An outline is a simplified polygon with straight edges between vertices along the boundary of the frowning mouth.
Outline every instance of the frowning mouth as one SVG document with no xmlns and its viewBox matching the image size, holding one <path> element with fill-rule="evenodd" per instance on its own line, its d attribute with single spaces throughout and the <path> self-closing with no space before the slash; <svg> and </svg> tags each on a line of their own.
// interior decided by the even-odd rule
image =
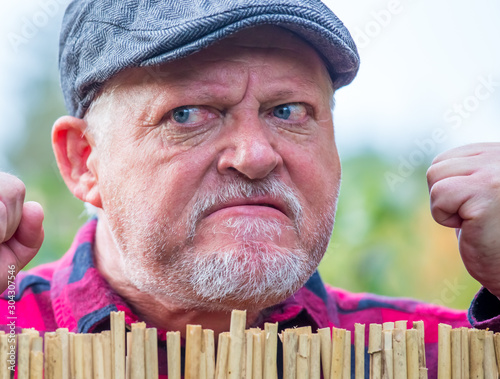
<svg viewBox="0 0 500 379">
<path fill-rule="evenodd" d="M 247 211 L 252 212 L 262 212 L 264 208 L 276 210 L 287 217 L 290 217 L 286 204 L 278 199 L 264 196 L 259 197 L 235 199 L 222 203 L 216 204 L 205 212 L 204 217 L 207 217 L 222 210 L 240 211 L 243 212 Z"/>
<path fill-rule="evenodd" d="M 298 195 L 288 186 L 274 178 L 263 179 L 257 182 L 247 182 L 236 178 L 220 184 L 218 188 L 208 192 L 198 194 L 188 220 L 190 238 L 194 238 L 198 226 L 203 220 L 212 219 L 217 223 L 233 221 L 244 222 L 246 217 L 251 222 L 271 221 L 278 223 L 282 226 L 292 226 L 299 234 L 302 223 L 303 211 Z"/>
</svg>

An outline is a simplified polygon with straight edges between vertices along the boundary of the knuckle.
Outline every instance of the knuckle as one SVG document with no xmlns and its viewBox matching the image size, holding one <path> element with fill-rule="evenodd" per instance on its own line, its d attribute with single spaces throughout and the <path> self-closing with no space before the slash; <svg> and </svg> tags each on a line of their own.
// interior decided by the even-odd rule
<svg viewBox="0 0 500 379">
<path fill-rule="evenodd" d="M 433 183 L 434 183 L 434 179 L 436 174 L 436 167 L 435 165 L 431 165 L 427 170 L 426 175 L 427 181 L 429 185 Z"/>
<path fill-rule="evenodd" d="M 444 186 L 443 182 L 437 182 L 432 185 L 429 192 L 431 201 L 434 205 L 439 198 L 444 190 Z"/>
<path fill-rule="evenodd" d="M 12 175 L 4 173 L 0 173 L 0 200 L 8 201 L 17 200 L 19 199 L 23 201 L 26 193 L 26 189 L 24 183 L 18 178 Z"/>
<path fill-rule="evenodd" d="M 435 156 L 431 163 L 431 166 L 433 166 L 445 160 L 445 153 L 440 153 Z"/>
</svg>

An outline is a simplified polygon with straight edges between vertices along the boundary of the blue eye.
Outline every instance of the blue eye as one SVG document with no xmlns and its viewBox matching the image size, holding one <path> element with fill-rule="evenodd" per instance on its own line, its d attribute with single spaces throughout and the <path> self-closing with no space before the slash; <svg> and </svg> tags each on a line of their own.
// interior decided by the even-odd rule
<svg viewBox="0 0 500 379">
<path fill-rule="evenodd" d="M 307 119 L 308 114 L 308 110 L 305 104 L 298 102 L 294 103 L 287 103 L 279 105 L 273 108 L 272 112 L 272 116 L 285 121 L 289 123 L 292 122 L 301 122 Z"/>
<path fill-rule="evenodd" d="M 274 116 L 278 118 L 284 119 L 286 120 L 290 118 L 291 112 L 290 106 L 287 104 L 283 105 L 281 105 L 274 108 L 273 113 Z"/>
<path fill-rule="evenodd" d="M 175 109 L 172 116 L 175 121 L 179 123 L 185 123 L 188 121 L 190 113 L 191 110 L 188 108 L 183 108 L 185 107 L 181 108 Z"/>
<path fill-rule="evenodd" d="M 192 128 L 205 124 L 219 117 L 219 113 L 218 113 L 213 109 L 209 107 L 193 105 L 186 105 L 174 109 L 170 112 L 168 117 L 170 122 L 178 126 L 185 128 L 187 127 Z"/>
</svg>

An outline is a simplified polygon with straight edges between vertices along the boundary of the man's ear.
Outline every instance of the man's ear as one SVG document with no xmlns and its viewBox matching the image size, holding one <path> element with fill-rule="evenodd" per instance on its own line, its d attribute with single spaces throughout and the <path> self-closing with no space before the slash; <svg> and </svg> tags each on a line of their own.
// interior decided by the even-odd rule
<svg viewBox="0 0 500 379">
<path fill-rule="evenodd" d="M 52 144 L 59 170 L 67 186 L 74 196 L 99 208 L 103 207 L 102 206 L 98 185 L 97 169 L 95 158 L 94 143 L 85 132 L 87 125 L 86 121 L 82 119 L 69 116 L 63 116 L 56 121 L 52 130 Z"/>
</svg>

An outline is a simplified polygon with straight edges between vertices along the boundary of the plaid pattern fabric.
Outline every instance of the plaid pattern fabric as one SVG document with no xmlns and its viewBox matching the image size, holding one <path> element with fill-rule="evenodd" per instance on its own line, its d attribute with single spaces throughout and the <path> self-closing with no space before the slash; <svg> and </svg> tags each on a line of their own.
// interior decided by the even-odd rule
<svg viewBox="0 0 500 379">
<path fill-rule="evenodd" d="M 69 251 L 58 261 L 40 266 L 26 272 L 21 272 L 16 279 L 16 315 L 15 324 L 18 329 L 32 327 L 42 332 L 51 331 L 63 327 L 75 332 L 98 332 L 109 328 L 109 312 L 119 310 L 124 311 L 127 325 L 140 320 L 100 275 L 94 265 L 93 256 L 93 246 L 97 221 L 93 219 L 83 226 L 78 233 Z M 401 320 L 423 320 L 426 327 L 426 338 L 427 360 L 430 370 L 430 378 L 435 377 L 437 360 L 437 325 L 441 322 L 447 323 L 455 327 L 470 325 L 465 311 L 456 311 L 408 299 L 382 297 L 371 294 L 355 294 L 323 284 L 317 271 L 305 285 L 293 296 L 281 303 L 263 311 L 256 326 L 262 326 L 266 322 L 279 322 L 279 330 L 291 327 L 311 325 L 313 329 L 333 326 L 354 331 L 354 323 L 378 323 Z M 482 290 L 476 298 L 471 309 L 473 326 L 486 327 L 498 331 L 500 317 L 492 304 L 498 304 L 488 297 L 488 293 Z M 166 367 L 165 330 L 159 330 L 159 357 L 161 378 L 166 378 Z M 12 319 L 8 319 L 6 293 L 0 299 L 0 323 L 5 331 Z M 478 321 L 477 315 L 490 316 L 490 320 Z"/>
</svg>

